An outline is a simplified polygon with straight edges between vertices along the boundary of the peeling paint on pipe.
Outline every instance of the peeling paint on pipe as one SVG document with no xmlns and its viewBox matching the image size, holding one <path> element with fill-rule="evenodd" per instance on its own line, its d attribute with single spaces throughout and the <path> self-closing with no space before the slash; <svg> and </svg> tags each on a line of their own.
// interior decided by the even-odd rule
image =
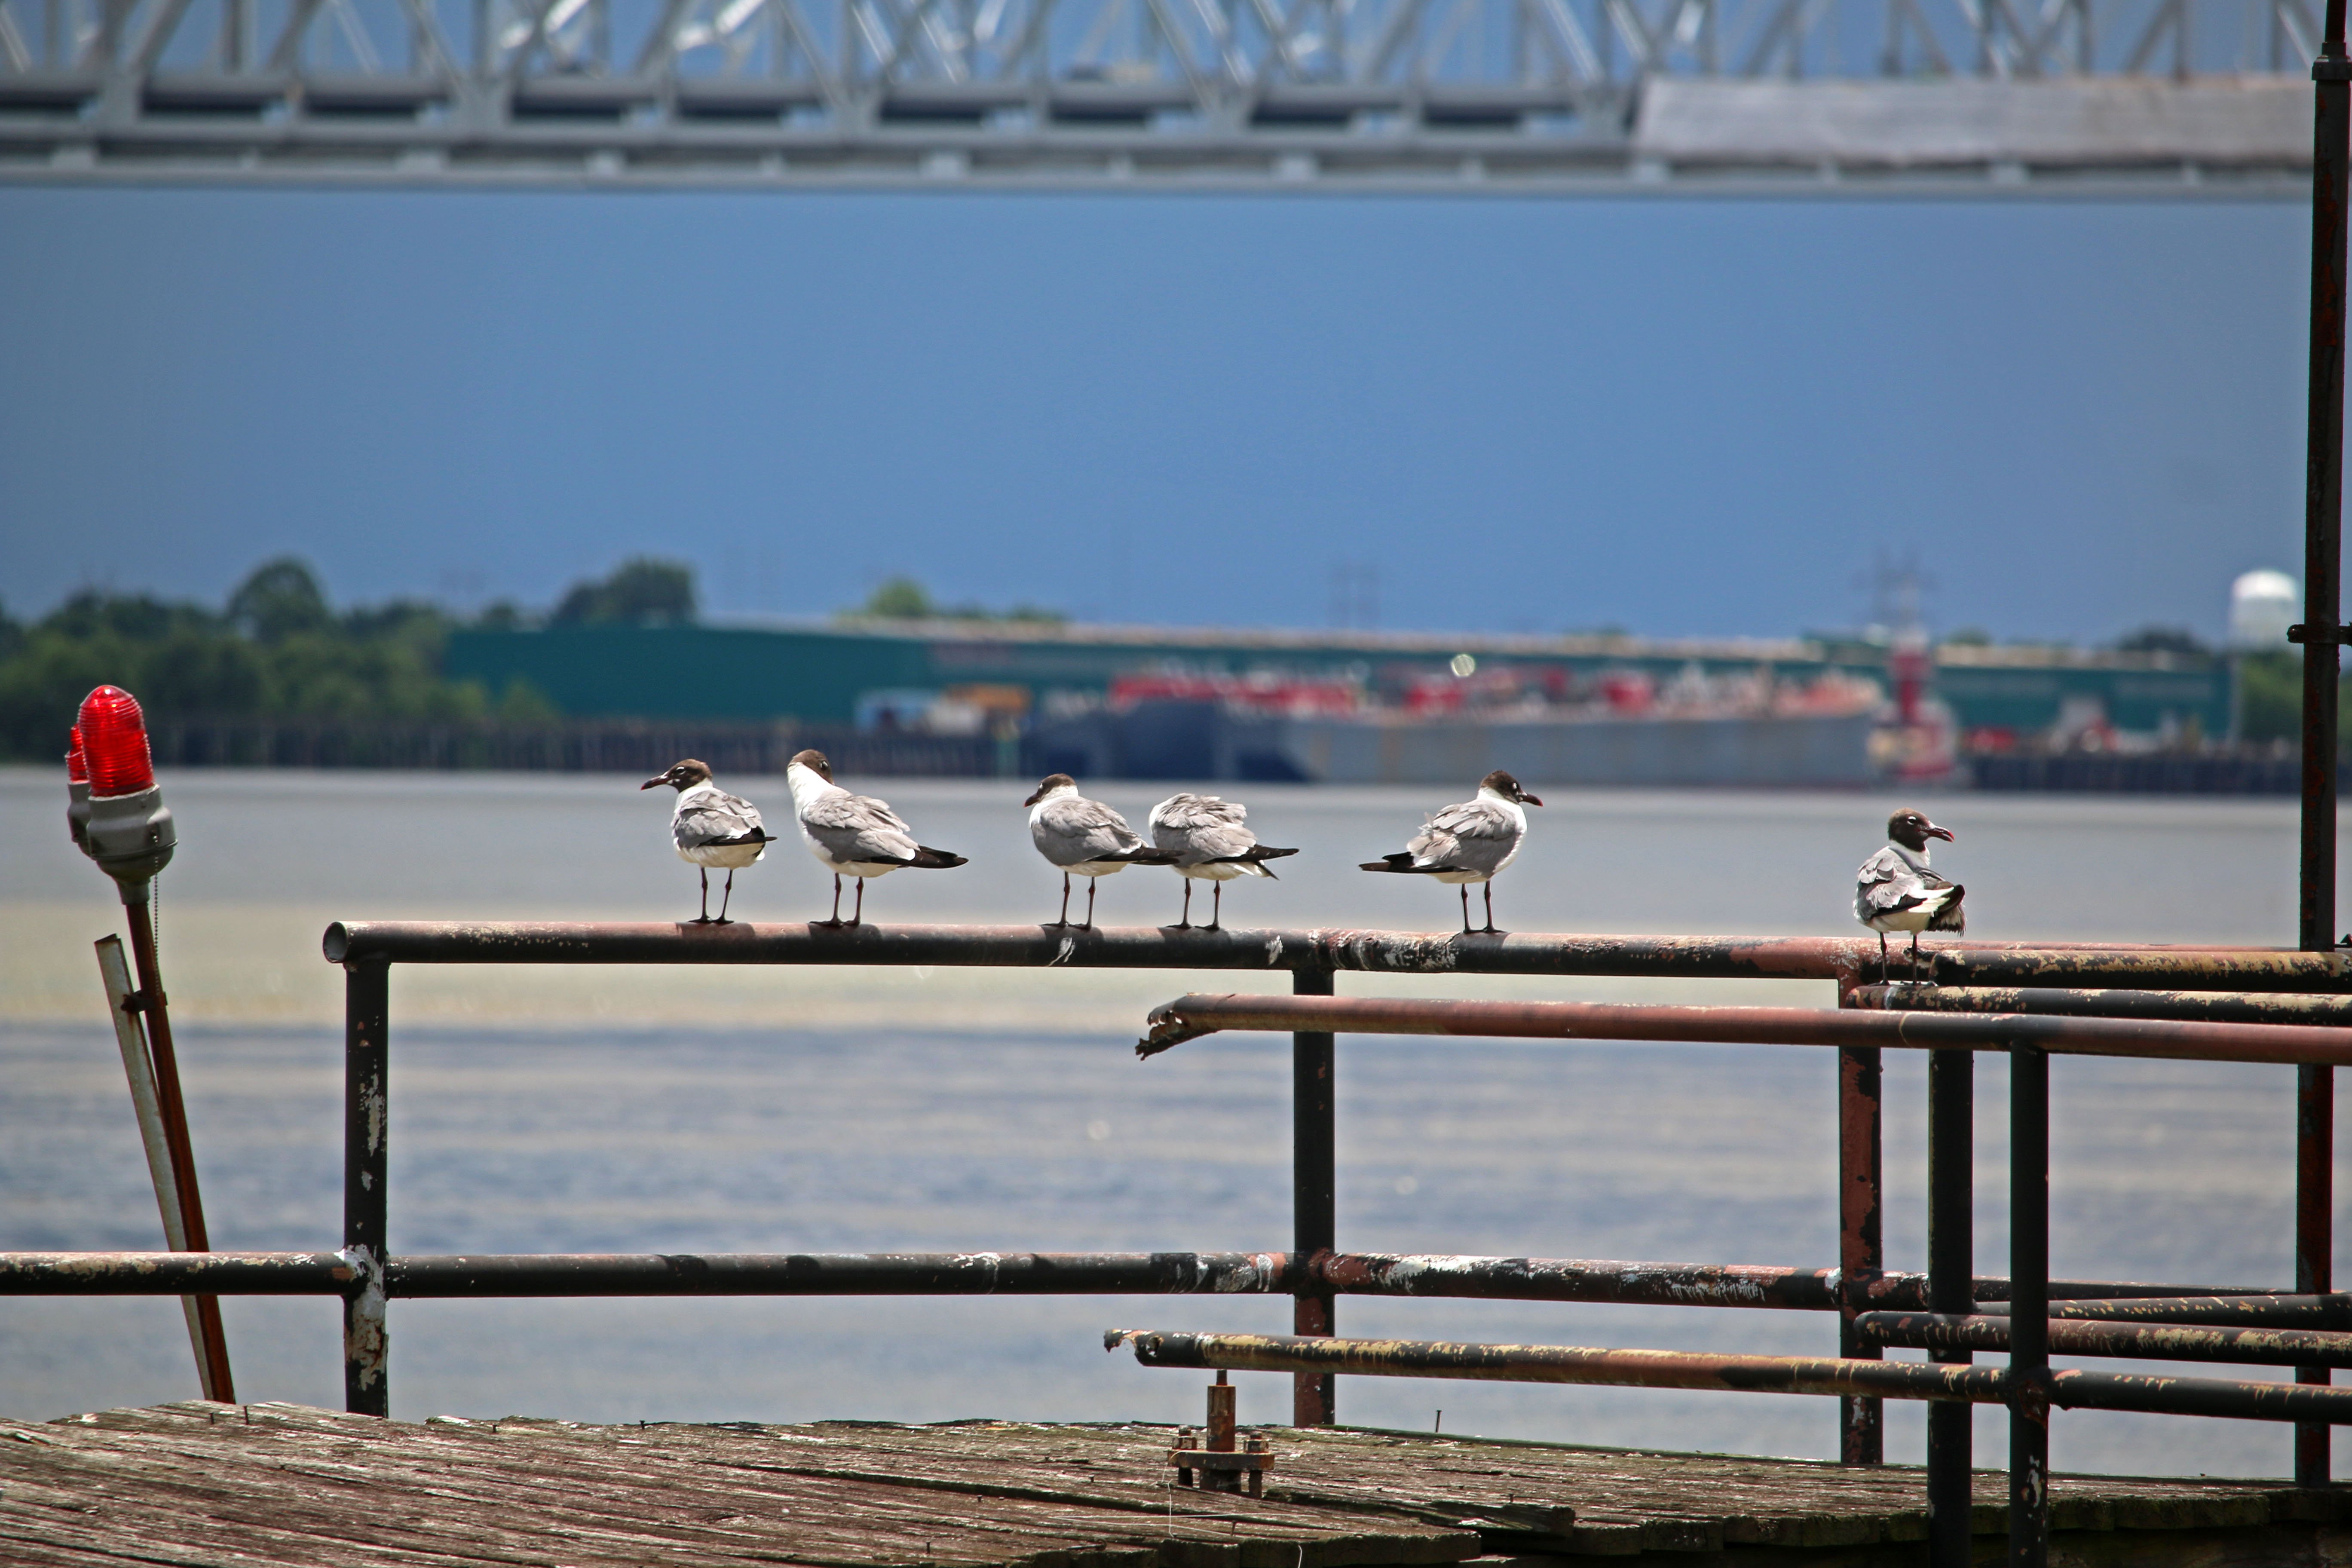
<svg viewBox="0 0 2352 1568">
<path fill-rule="evenodd" d="M 1287 1032 L 1309 1028 L 1350 1033 L 1734 1043 L 1829 1047 L 1870 1046 L 1914 1049 L 2005 1050 L 2012 1041 L 2025 1041 L 2055 1054 L 2245 1062 L 2352 1064 L 2352 1030 L 2306 1026 L 2003 1015 L 1958 1015 L 1781 1007 L 1652 1005 L 1191 994 L 1152 1010 L 1136 1052 L 1147 1058 L 1182 1041 L 1222 1030 Z"/>
<path fill-rule="evenodd" d="M 2049 1327 L 2049 1350 L 2052 1354 L 2148 1360 L 2177 1360 L 2266 1364 L 2352 1366 L 2352 1334 L 2301 1330 L 2228 1328 L 2190 1324 L 2123 1323 L 2053 1319 Z M 1949 1348 L 2000 1352 L 2010 1350 L 2010 1322 L 2006 1316 L 1877 1312 L 1862 1314 L 1855 1321 L 1857 1333 L 1881 1345 L 1924 1349 Z"/>
<path fill-rule="evenodd" d="M 1864 1010 L 1984 1014 L 2014 1014 L 2148 1018 L 2257 1024 L 2305 1024 L 2337 1026 L 2352 1026 L 2352 996 L 2292 993 L 2235 993 L 2188 990 L 2091 990 L 2017 986 L 1916 986 L 1901 984 L 1860 986 L 1850 992 L 1848 1005 Z"/>
<path fill-rule="evenodd" d="M 1114 1331 L 1104 1336 L 1107 1350 L 1127 1343 L 1146 1366 L 1285 1373 L 1322 1370 L 1349 1374 L 1672 1388 L 2006 1404 L 2011 1378 L 2006 1369 L 1962 1365 L 1577 1347 Z M 2063 1407 L 2352 1426 L 2352 1389 L 2241 1380 L 2199 1379 L 2066 1370 L 2047 1375 L 2051 1402 Z"/>
</svg>

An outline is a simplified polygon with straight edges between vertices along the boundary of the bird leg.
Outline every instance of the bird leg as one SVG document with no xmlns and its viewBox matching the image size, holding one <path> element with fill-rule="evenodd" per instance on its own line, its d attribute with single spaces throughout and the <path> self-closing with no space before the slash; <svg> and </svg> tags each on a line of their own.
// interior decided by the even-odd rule
<svg viewBox="0 0 2352 1568">
<path fill-rule="evenodd" d="M 1914 931 L 1911 936 L 1907 977 L 1913 984 L 1916 984 L 1917 978 L 1916 971 L 1919 955 L 1918 942 L 1920 933 Z"/>
<path fill-rule="evenodd" d="M 715 923 L 731 923 L 728 919 L 727 911 L 731 897 L 732 868 L 729 869 L 722 897 L 722 910 Z"/>
<path fill-rule="evenodd" d="M 1213 918 L 1207 929 L 1213 931 L 1221 930 L 1221 915 L 1222 880 L 1213 882 Z"/>
<path fill-rule="evenodd" d="M 1088 900 L 1087 914 L 1083 928 L 1091 931 L 1094 925 L 1094 910 L 1096 891 L 1098 884 L 1098 878 L 1089 878 Z"/>
<path fill-rule="evenodd" d="M 856 902 L 853 916 L 849 923 L 854 927 L 862 925 L 862 904 L 865 878 L 861 875 L 856 880 Z"/>
<path fill-rule="evenodd" d="M 1482 931 L 1488 933 L 1496 932 L 1496 929 L 1494 923 L 1492 914 L 1492 884 L 1490 879 L 1483 885 L 1486 913 L 1486 923 Z"/>
<path fill-rule="evenodd" d="M 709 923 L 709 918 L 707 908 L 708 882 L 707 868 L 700 868 L 699 871 L 701 889 L 701 901 L 700 911 L 695 923 Z"/>
<path fill-rule="evenodd" d="M 1060 916 L 1053 924 L 1057 927 L 1067 928 L 1067 909 L 1071 891 L 1069 873 L 1066 870 L 1062 875 L 1063 887 Z"/>
<path fill-rule="evenodd" d="M 1891 983 L 1891 968 L 1885 935 L 1884 931 L 1879 931 L 1878 938 L 1881 950 L 1882 968 L 1882 984 Z"/>
<path fill-rule="evenodd" d="M 840 874 L 836 871 L 834 875 L 834 900 L 831 919 L 820 924 L 834 928 L 839 928 L 843 923 L 839 915 L 838 907 L 842 888 Z"/>
<path fill-rule="evenodd" d="M 1467 900 L 1467 882 L 1458 884 L 1462 905 L 1463 932 L 1467 935 L 1472 932 Z"/>
<path fill-rule="evenodd" d="M 1177 929 L 1188 930 L 1192 927 L 1189 919 L 1189 909 L 1192 879 L 1188 877 L 1180 879 L 1183 884 L 1183 911 Z"/>
</svg>

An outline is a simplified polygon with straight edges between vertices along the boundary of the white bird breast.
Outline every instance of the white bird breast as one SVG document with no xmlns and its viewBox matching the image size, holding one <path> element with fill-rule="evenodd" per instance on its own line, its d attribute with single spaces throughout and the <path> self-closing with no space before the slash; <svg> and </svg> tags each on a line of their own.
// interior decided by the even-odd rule
<svg viewBox="0 0 2352 1568">
<path fill-rule="evenodd" d="M 730 869 L 745 868 L 763 858 L 766 844 L 750 844 L 679 847 L 677 852 L 682 859 L 701 867 Z"/>
</svg>

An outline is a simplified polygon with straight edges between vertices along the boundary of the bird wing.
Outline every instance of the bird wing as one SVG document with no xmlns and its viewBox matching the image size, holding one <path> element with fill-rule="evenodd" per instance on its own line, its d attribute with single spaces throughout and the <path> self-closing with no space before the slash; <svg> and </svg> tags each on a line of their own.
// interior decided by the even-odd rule
<svg viewBox="0 0 2352 1568">
<path fill-rule="evenodd" d="M 1875 915 L 1894 914 L 1917 907 L 1929 900 L 1937 890 L 1952 885 L 1931 871 L 1916 869 L 1890 846 L 1878 851 L 1858 868 L 1855 903 L 1857 918 L 1866 921 Z"/>
<path fill-rule="evenodd" d="M 804 831 L 837 862 L 912 862 L 919 850 L 908 825 L 883 801 L 836 790 L 819 796 L 800 814 Z"/>
<path fill-rule="evenodd" d="M 765 838 L 760 811 L 745 799 L 720 792 L 712 792 L 690 805 L 682 805 L 674 817 L 674 838 L 679 848 L 692 848 L 733 842 L 760 841 Z"/>
<path fill-rule="evenodd" d="M 1247 812 L 1244 805 L 1212 796 L 1181 794 L 1155 806 L 1150 821 L 1155 846 L 1181 855 L 1181 864 L 1199 864 L 1208 861 L 1239 858 L 1257 844 L 1256 837 L 1243 825 Z"/>
<path fill-rule="evenodd" d="M 1054 865 L 1075 865 L 1129 853 L 1143 847 L 1143 842 L 1120 814 L 1102 803 L 1081 796 L 1062 796 L 1047 801 L 1033 820 L 1033 837 L 1041 853 Z"/>
<path fill-rule="evenodd" d="M 1447 806 L 1427 819 L 1423 830 L 1408 842 L 1407 850 L 1414 857 L 1414 865 L 1467 870 L 1497 869 L 1517 847 L 1521 825 L 1500 806 L 1480 799 Z"/>
</svg>

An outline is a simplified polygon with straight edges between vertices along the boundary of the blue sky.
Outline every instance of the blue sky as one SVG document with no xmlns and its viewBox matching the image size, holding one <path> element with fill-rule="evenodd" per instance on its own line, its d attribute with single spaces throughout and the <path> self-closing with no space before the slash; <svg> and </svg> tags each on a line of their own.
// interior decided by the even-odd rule
<svg viewBox="0 0 2352 1568">
<path fill-rule="evenodd" d="M 716 614 L 824 615 L 904 571 L 950 599 L 1042 602 L 1092 619 L 1324 626 L 1337 563 L 1371 563 L 1386 627 L 1774 635 L 1863 620 L 1874 552 L 1916 550 L 1937 625 L 2095 641 L 2154 621 L 2220 635 L 2228 578 L 2253 565 L 2299 566 L 2307 213 L 2294 205 L 1805 202 L 0 189 L 0 603 L 20 616 L 89 582 L 216 599 L 260 558 L 290 551 L 315 562 L 338 601 L 409 595 L 538 604 L 635 552 L 690 560 Z"/>
</svg>

